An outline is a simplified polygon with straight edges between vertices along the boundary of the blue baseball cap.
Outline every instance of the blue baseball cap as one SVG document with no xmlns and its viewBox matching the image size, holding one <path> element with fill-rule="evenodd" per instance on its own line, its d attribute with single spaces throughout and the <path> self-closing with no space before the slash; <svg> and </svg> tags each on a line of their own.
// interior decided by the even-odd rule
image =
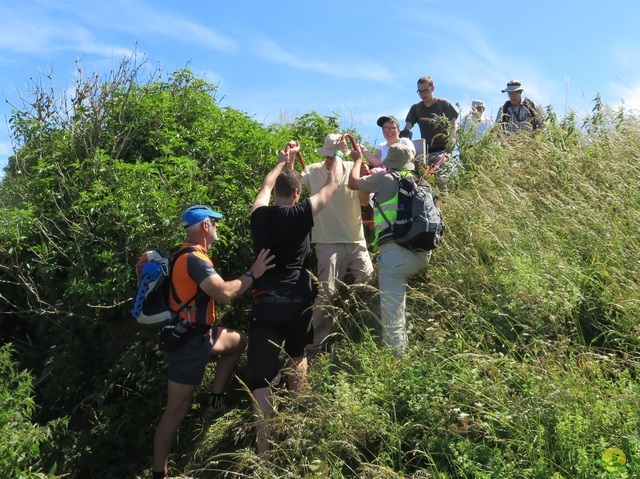
<svg viewBox="0 0 640 479">
<path fill-rule="evenodd" d="M 182 226 L 186 228 L 194 225 L 202 221 L 207 218 L 221 219 L 223 215 L 217 212 L 213 211 L 210 207 L 202 205 L 196 205 L 188 208 L 182 213 L 181 218 L 181 222 Z"/>
</svg>

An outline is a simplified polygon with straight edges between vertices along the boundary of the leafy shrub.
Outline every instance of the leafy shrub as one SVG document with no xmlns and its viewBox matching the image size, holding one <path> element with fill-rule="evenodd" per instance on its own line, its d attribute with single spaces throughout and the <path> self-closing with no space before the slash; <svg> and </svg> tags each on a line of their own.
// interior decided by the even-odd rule
<svg viewBox="0 0 640 479">
<path fill-rule="evenodd" d="M 0 348 L 0 476 L 7 479 L 18 478 L 34 478 L 54 477 L 56 466 L 52 466 L 47 475 L 42 471 L 43 467 L 41 452 L 41 446 L 51 440 L 53 432 L 61 429 L 65 421 L 59 421 L 42 426 L 32 422 L 36 409 L 36 404 L 33 398 L 33 378 L 27 371 L 21 370 L 17 364 L 12 360 L 12 356 L 15 352 L 9 344 Z"/>
<path fill-rule="evenodd" d="M 252 451 L 251 399 L 242 384 L 246 364 L 242 363 L 231 388 L 234 410 L 206 424 L 195 406 L 181 430 L 172 459 L 176 468 L 203 478 L 242 474 L 253 477 L 480 478 L 591 478 L 611 475 L 601 458 L 608 448 L 620 447 L 629 457 L 618 477 L 637 476 L 637 377 L 639 262 L 637 235 L 640 139 L 637 119 L 598 103 L 581 127 L 571 115 L 559 122 L 550 111 L 548 128 L 539 135 L 487 136 L 476 147 L 460 149 L 465 167 L 459 187 L 442 200 L 447 229 L 443 246 L 436 251 L 428 268 L 410 282 L 406 308 L 412 347 L 404 358 L 397 359 L 377 345 L 375 293 L 362 295 L 345 286 L 341 302 L 330 310 L 339 329 L 332 352 L 312 363 L 309 387 L 295 399 L 280 390 L 276 396 L 277 413 L 268 425 L 276 442 L 272 461 L 261 461 Z M 186 205 L 205 202 L 225 214 L 213 253 L 216 266 L 225 278 L 241 274 L 252 261 L 247 212 L 261 180 L 274 163 L 276 150 L 292 138 L 300 139 L 307 162 L 322 161 L 315 152 L 327 134 L 340 129 L 340 118 L 310 112 L 282 125 L 262 126 L 242 112 L 216 104 L 216 88 L 181 69 L 165 77 L 156 71 L 143 78 L 144 66 L 127 60 L 106 79 L 81 74 L 72 94 L 63 99 L 37 85 L 33 101 L 16 110 L 11 124 L 19 148 L 10 161 L 0 192 L 0 330 L 3 340 L 17 345 L 16 361 L 34 376 L 18 372 L 4 349 L 0 358 L 9 365 L 4 380 L 19 393 L 4 397 L 0 412 L 18 433 L 6 438 L 8 477 L 61 471 L 69 477 L 133 477 L 149 467 L 153 432 L 164 401 L 165 377 L 153 334 L 140 331 L 128 316 L 135 284 L 133 267 L 140 252 L 153 247 L 170 250 L 183 241 L 177 217 Z M 243 328 L 249 300 L 245 298 L 219 309 L 222 324 Z M 213 374 L 208 370 L 203 391 Z"/>
</svg>

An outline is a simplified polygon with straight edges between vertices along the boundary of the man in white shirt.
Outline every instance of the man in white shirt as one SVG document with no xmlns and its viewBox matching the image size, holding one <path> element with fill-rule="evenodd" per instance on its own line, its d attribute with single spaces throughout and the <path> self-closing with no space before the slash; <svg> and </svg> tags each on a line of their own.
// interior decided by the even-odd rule
<svg viewBox="0 0 640 479">
<path fill-rule="evenodd" d="M 484 114 L 485 110 L 485 106 L 483 100 L 473 100 L 470 113 L 466 115 L 462 122 L 462 129 L 466 132 L 470 132 L 469 137 L 472 145 L 477 144 L 487 131 L 488 131 L 492 128 L 494 124 L 490 117 Z"/>
</svg>

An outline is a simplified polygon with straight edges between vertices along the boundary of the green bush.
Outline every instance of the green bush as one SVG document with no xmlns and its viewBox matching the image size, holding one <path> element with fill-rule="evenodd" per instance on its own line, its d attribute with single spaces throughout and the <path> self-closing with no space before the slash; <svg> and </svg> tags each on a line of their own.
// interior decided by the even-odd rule
<svg viewBox="0 0 640 479">
<path fill-rule="evenodd" d="M 55 430 L 63 431 L 64 420 L 42 426 L 33 421 L 36 411 L 36 404 L 33 398 L 33 383 L 34 379 L 27 371 L 21 370 L 13 360 L 12 355 L 16 353 L 10 345 L 0 346 L 0 476 L 7 479 L 18 478 L 36 478 L 53 477 L 56 469 L 55 465 L 48 470 L 48 475 L 43 472 L 43 462 L 41 452 L 41 447 L 51 440 Z"/>
<path fill-rule="evenodd" d="M 489 134 L 477 146 L 460 145 L 464 169 L 455 188 L 441 201 L 447 225 L 444 243 L 434 254 L 428 268 L 409 283 L 407 314 L 411 345 L 406 356 L 397 359 L 379 346 L 375 330 L 377 293 L 345 285 L 332 314 L 338 329 L 332 352 L 312 362 L 308 387 L 295 399 L 281 390 L 276 395 L 276 414 L 268 426 L 276 442 L 271 462 L 254 455 L 250 396 L 244 385 L 247 365 L 243 360 L 228 392 L 232 411 L 208 423 L 199 410 L 213 373 L 209 369 L 171 455 L 172 468 L 203 478 L 231 477 L 374 478 L 561 478 L 634 477 L 638 475 L 637 357 L 640 253 L 637 239 L 640 138 L 637 119 L 598 102 L 581 126 L 572 114 L 560 122 L 549 110 L 548 129 L 535 136 Z M 140 330 L 129 316 L 135 285 L 134 265 L 140 253 L 150 248 L 173 249 L 183 240 L 177 217 L 188 204 L 206 203 L 224 213 L 220 239 L 211 252 L 222 277 L 239 276 L 253 260 L 247 213 L 259 185 L 287 139 L 300 139 L 306 163 L 322 160 L 315 152 L 329 132 L 341 131 L 340 118 L 310 112 L 283 124 L 263 126 L 238 110 L 218 106 L 216 88 L 185 70 L 143 77 L 144 66 L 127 60 L 106 79 L 81 72 L 69 104 L 36 86 L 34 100 L 15 112 L 11 125 L 19 148 L 10 161 L 0 191 L 0 334 L 17 349 L 6 347 L 0 353 L 6 385 L 0 411 L 4 429 L 0 465 L 8 477 L 42 477 L 58 473 L 67 477 L 147 477 L 154 429 L 163 407 L 166 382 L 155 334 Z M 250 299 L 244 298 L 219 309 L 220 323 L 243 329 Z M 613 447 L 626 453 L 626 462 L 612 472 L 602 458 Z"/>
</svg>

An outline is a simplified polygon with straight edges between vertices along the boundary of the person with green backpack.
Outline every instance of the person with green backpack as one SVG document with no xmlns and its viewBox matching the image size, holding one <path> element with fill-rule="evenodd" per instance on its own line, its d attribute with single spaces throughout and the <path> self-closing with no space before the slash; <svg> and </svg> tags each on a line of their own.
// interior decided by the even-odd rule
<svg viewBox="0 0 640 479">
<path fill-rule="evenodd" d="M 398 199 L 399 182 L 396 177 L 414 175 L 414 152 L 405 145 L 397 143 L 390 146 L 383 165 L 388 170 L 361 177 L 362 153 L 357 149 L 350 154 L 355 162 L 350 174 L 348 185 L 351 190 L 359 190 L 376 195 L 376 201 L 379 206 L 374 209 L 374 226 L 378 250 L 377 261 L 379 265 L 379 281 L 382 333 L 382 340 L 385 345 L 393 349 L 394 354 L 399 355 L 404 353 L 408 345 L 405 314 L 407 279 L 421 271 L 427 266 L 431 256 L 431 251 L 412 250 L 397 243 L 391 234 L 385 234 L 389 228 L 388 221 L 394 222 L 398 215 Z"/>
</svg>

